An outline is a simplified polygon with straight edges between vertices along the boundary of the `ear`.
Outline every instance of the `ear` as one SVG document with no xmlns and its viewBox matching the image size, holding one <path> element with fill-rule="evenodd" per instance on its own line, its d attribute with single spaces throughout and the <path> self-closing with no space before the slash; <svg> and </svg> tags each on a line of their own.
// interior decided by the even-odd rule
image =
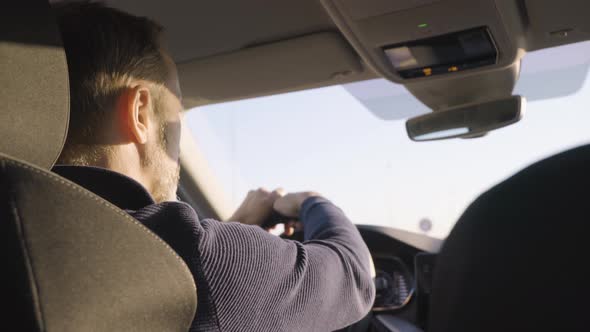
<svg viewBox="0 0 590 332">
<path fill-rule="evenodd" d="M 142 85 L 137 85 L 127 89 L 120 95 L 118 106 L 118 113 L 121 118 L 124 130 L 127 134 L 128 139 L 138 144 L 144 144 L 148 142 L 149 130 L 153 124 L 151 114 L 153 111 L 153 95 L 148 86 Z"/>
</svg>

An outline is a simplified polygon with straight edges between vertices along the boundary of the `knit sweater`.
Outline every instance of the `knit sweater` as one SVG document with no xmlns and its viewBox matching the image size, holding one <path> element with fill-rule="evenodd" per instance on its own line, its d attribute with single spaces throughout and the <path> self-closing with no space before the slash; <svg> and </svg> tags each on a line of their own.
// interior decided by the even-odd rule
<svg viewBox="0 0 590 332">
<path fill-rule="evenodd" d="M 191 206 L 180 201 L 156 203 L 143 186 L 131 178 L 102 168 L 71 166 L 56 166 L 53 171 L 102 197 L 127 212 L 169 244 L 186 263 L 193 275 L 198 293 L 197 312 L 190 331 L 333 331 L 350 325 L 364 317 L 371 308 L 375 292 L 369 265 L 369 252 L 357 229 L 335 205 L 321 197 L 308 198 L 301 207 L 300 219 L 304 227 L 304 242 L 299 242 L 278 237 L 257 226 L 199 218 Z"/>
</svg>

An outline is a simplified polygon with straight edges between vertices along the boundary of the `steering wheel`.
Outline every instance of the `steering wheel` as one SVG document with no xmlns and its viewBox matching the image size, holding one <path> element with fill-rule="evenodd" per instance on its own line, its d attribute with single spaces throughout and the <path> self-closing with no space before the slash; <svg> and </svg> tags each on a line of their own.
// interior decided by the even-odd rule
<svg viewBox="0 0 590 332">
<path fill-rule="evenodd" d="M 265 229 L 269 229 L 279 224 L 285 223 L 289 221 L 300 221 L 296 218 L 288 217 L 283 215 L 278 212 L 273 210 L 273 211 L 267 220 L 263 223 L 261 227 Z M 279 237 L 283 238 L 302 242 L 304 238 L 303 231 L 296 231 L 290 236 L 289 236 L 283 234 Z"/>
</svg>

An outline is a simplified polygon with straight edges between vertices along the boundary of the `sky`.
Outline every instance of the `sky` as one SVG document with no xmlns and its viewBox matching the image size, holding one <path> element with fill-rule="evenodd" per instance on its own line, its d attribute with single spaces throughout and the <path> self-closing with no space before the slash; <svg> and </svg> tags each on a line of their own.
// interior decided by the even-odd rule
<svg viewBox="0 0 590 332">
<path fill-rule="evenodd" d="M 405 129 L 405 119 L 429 111 L 426 107 L 409 95 L 403 87 L 381 79 L 200 107 L 188 112 L 186 118 L 189 129 L 235 208 L 250 189 L 261 187 L 271 189 L 282 187 L 289 191 L 313 190 L 319 192 L 341 207 L 354 223 L 387 226 L 444 238 L 465 209 L 477 196 L 521 169 L 550 155 L 590 142 L 590 83 L 588 79 L 590 62 L 590 41 L 528 54 L 523 61 L 523 72 L 514 92 L 529 98 L 524 119 L 514 125 L 493 132 L 481 139 L 459 139 L 416 143 L 408 139 Z"/>
</svg>

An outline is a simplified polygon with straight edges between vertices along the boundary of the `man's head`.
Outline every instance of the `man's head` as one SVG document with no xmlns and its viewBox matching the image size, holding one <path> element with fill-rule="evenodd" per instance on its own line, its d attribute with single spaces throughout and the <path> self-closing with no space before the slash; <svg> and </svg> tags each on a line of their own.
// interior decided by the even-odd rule
<svg viewBox="0 0 590 332">
<path fill-rule="evenodd" d="M 133 16 L 96 3 L 70 1 L 54 5 L 66 52 L 69 70 L 71 95 L 71 112 L 68 136 L 62 153 L 58 162 L 64 164 L 105 167 L 132 177 L 146 187 L 156 201 L 174 199 L 179 177 L 179 156 L 181 97 L 175 64 L 161 46 L 161 26 L 146 18 Z"/>
</svg>

